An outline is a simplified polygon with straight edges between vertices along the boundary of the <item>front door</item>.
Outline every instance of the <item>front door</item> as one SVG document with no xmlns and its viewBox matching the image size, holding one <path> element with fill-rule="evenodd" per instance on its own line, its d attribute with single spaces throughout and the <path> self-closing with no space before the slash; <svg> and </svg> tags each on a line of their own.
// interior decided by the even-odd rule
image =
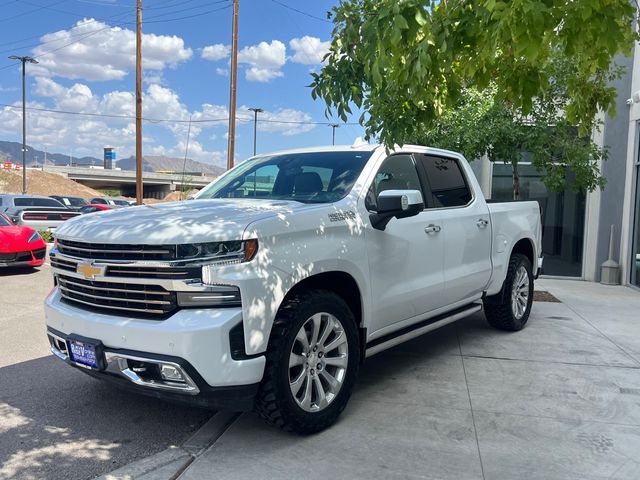
<svg viewBox="0 0 640 480">
<path fill-rule="evenodd" d="M 368 254 L 371 280 L 372 310 L 372 319 L 369 328 L 371 333 L 382 330 L 396 323 L 415 317 L 423 317 L 430 312 L 442 306 L 444 247 L 442 231 L 442 211 L 426 209 L 416 216 L 402 219 L 392 219 L 383 231 L 371 228 L 366 231 L 366 246 Z M 409 154 L 396 154 L 385 159 L 378 171 L 369 189 L 366 202 L 368 211 L 374 210 L 376 197 L 381 191 L 393 189 L 408 189 L 424 191 L 417 173 L 414 157 Z"/>
</svg>

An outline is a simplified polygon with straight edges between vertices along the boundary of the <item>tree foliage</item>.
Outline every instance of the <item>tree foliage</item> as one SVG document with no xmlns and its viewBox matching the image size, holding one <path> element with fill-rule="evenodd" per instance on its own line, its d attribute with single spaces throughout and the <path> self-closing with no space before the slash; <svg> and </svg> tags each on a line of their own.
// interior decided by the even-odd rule
<svg viewBox="0 0 640 480">
<path fill-rule="evenodd" d="M 486 155 L 492 161 L 500 161 L 511 164 L 514 175 L 514 197 L 519 198 L 519 185 L 518 164 L 525 152 L 529 153 L 534 167 L 543 174 L 542 178 L 548 188 L 558 191 L 566 188 L 567 169 L 573 173 L 570 185 L 574 190 L 589 191 L 605 185 L 605 179 L 600 175 L 599 163 L 607 158 L 607 151 L 591 141 L 589 137 L 579 138 L 577 129 L 567 118 L 565 106 L 569 101 L 570 91 L 567 80 L 576 69 L 574 61 L 556 52 L 552 56 L 547 67 L 550 84 L 544 97 L 534 98 L 528 115 L 508 105 L 499 95 L 495 83 L 480 91 L 474 88 L 464 89 L 456 105 L 444 111 L 431 127 L 417 127 L 410 142 L 455 150 L 461 152 L 470 160 Z M 611 68 L 606 78 L 608 82 L 621 74 L 620 68 Z"/>
<path fill-rule="evenodd" d="M 416 125 L 430 128 L 443 113 L 457 105 L 466 89 L 475 88 L 480 92 L 489 87 L 495 89 L 495 99 L 509 109 L 527 116 L 532 112 L 536 98 L 543 102 L 552 97 L 553 81 L 552 58 L 556 53 L 572 60 L 572 68 L 565 78 L 567 95 L 563 113 L 568 126 L 576 128 L 582 137 L 591 133 L 598 110 L 614 112 L 615 91 L 607 85 L 613 58 L 620 53 L 629 53 L 637 36 L 633 29 L 635 9 L 628 0 L 503 0 L 344 0 L 330 11 L 334 26 L 331 46 L 323 70 L 313 75 L 312 96 L 325 99 L 328 113 L 335 110 L 345 122 L 353 104 L 365 112 L 360 118 L 368 139 L 375 137 L 388 146 L 406 143 L 416 136 Z"/>
</svg>

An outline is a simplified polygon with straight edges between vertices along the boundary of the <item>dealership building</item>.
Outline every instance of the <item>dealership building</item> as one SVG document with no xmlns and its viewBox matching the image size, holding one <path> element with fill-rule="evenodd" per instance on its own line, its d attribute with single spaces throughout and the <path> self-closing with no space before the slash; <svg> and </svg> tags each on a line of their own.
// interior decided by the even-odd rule
<svg viewBox="0 0 640 480">
<path fill-rule="evenodd" d="M 590 281 L 601 281 L 601 266 L 608 259 L 609 253 L 611 225 L 614 229 L 612 249 L 612 259 L 619 264 L 619 283 L 640 289 L 640 45 L 636 45 L 632 58 L 620 57 L 616 63 L 626 67 L 626 73 L 614 83 L 618 92 L 616 117 L 602 115 L 603 123 L 599 132 L 594 132 L 594 141 L 609 148 L 609 158 L 601 166 L 601 172 L 608 179 L 605 189 L 584 194 L 567 189 L 561 192 L 550 192 L 541 180 L 541 175 L 530 165 L 525 155 L 520 165 L 522 200 L 537 200 L 543 208 L 543 235 L 544 275 L 582 279 Z M 472 162 L 472 166 L 486 196 L 495 200 L 508 200 L 512 198 L 513 187 L 510 164 L 492 163 L 485 159 Z"/>
</svg>

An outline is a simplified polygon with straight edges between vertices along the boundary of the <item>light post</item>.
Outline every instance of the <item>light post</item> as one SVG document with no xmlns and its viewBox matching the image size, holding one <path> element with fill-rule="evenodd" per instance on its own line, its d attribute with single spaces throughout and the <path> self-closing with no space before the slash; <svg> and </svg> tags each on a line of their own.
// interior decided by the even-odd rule
<svg viewBox="0 0 640 480">
<path fill-rule="evenodd" d="M 333 124 L 329 124 L 329 125 L 332 129 L 332 145 L 335 145 L 335 132 L 336 128 L 339 128 L 339 124 L 335 124 L 335 123 Z"/>
<path fill-rule="evenodd" d="M 27 62 L 37 64 L 37 60 L 29 56 L 22 56 L 10 55 L 9 59 L 21 61 L 22 65 L 22 138 L 22 162 L 23 178 L 22 193 L 27 194 L 26 179 L 26 92 L 26 87 L 25 82 L 26 72 L 25 66 Z"/>
<path fill-rule="evenodd" d="M 256 148 L 257 128 L 257 119 L 258 113 L 263 112 L 264 110 L 260 108 L 250 108 L 247 110 L 253 111 L 254 113 L 254 128 L 253 149 L 253 156 L 257 155 L 256 154 Z"/>
</svg>

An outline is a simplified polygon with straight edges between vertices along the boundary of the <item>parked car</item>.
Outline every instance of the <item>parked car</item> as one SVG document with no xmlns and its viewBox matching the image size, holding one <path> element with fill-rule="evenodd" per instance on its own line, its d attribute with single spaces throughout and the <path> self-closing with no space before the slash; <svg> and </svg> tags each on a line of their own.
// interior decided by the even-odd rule
<svg viewBox="0 0 640 480">
<path fill-rule="evenodd" d="M 88 204 L 79 209 L 80 213 L 84 214 L 110 210 L 116 208 L 122 208 L 116 205 L 100 204 Z"/>
<path fill-rule="evenodd" d="M 58 201 L 50 197 L 33 195 L 22 195 L 0 194 L 0 212 L 2 212 L 17 225 L 23 225 L 31 227 L 37 230 L 54 230 L 65 221 L 81 214 L 66 207 Z"/>
<path fill-rule="evenodd" d="M 108 197 L 95 197 L 91 199 L 90 198 L 89 203 L 92 204 L 112 205 L 123 206 L 132 206 L 129 202 L 125 200 Z"/>
<path fill-rule="evenodd" d="M 484 309 L 488 322 L 498 329 L 516 331 L 526 326 L 533 300 L 533 284 L 541 266 L 541 223 L 537 202 L 487 203 L 468 163 L 459 153 L 409 145 L 388 152 L 384 146 L 356 145 L 287 151 L 246 160 L 199 192 L 194 200 L 110 211 L 98 216 L 89 215 L 67 222 L 56 232 L 57 246 L 50 255 L 56 286 L 45 301 L 47 333 L 54 355 L 94 377 L 108 378 L 143 393 L 235 410 L 255 408 L 269 423 L 306 434 L 331 426 L 345 407 L 354 386 L 360 363 L 367 357 Z"/>
<path fill-rule="evenodd" d="M 51 195 L 50 197 L 58 201 L 68 208 L 75 211 L 79 211 L 82 207 L 88 203 L 87 200 L 80 197 L 71 196 Z"/>
<path fill-rule="evenodd" d="M 38 232 L 29 227 L 16 225 L 6 216 L 0 213 L 0 267 L 37 267 L 44 263 L 46 255 L 46 244 Z"/>
</svg>

